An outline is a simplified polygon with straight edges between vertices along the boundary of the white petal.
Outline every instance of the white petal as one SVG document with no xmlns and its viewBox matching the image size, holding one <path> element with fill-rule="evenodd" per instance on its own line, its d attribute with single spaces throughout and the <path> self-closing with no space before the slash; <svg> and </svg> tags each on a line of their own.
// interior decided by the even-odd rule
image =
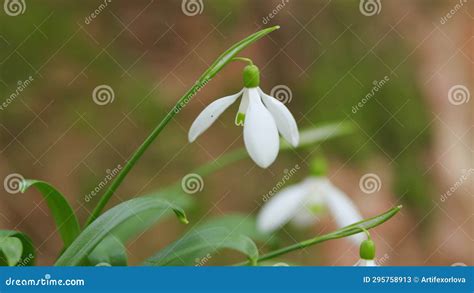
<svg viewBox="0 0 474 293">
<path fill-rule="evenodd" d="M 257 228 L 264 233 L 269 233 L 276 230 L 288 222 L 299 212 L 303 209 L 308 196 L 311 192 L 309 185 L 304 182 L 296 184 L 283 189 L 271 197 L 269 201 L 267 201 L 257 216 Z"/>
<path fill-rule="evenodd" d="M 299 133 L 296 122 L 294 118 L 291 113 L 285 105 L 276 99 L 266 94 L 259 88 L 259 92 L 265 105 L 268 109 L 274 118 L 277 125 L 279 131 L 285 140 L 287 140 L 292 146 L 296 147 L 299 142 Z"/>
<path fill-rule="evenodd" d="M 216 100 L 206 107 L 198 116 L 193 123 L 188 134 L 188 138 L 191 143 L 201 134 L 210 127 L 215 120 L 232 104 L 233 104 L 242 93 L 243 89 L 239 93 L 221 98 Z"/>
<path fill-rule="evenodd" d="M 278 155 L 279 147 L 279 139 L 277 127 L 275 121 L 270 113 L 263 104 L 258 93 L 257 88 L 248 88 L 249 98 L 249 103 L 244 124 L 244 140 L 246 148 L 250 156 L 258 166 L 265 168 L 272 164 Z"/>
<path fill-rule="evenodd" d="M 359 261 L 353 266 L 379 266 L 374 262 L 376 261 L 372 260 L 359 259 Z"/>
<path fill-rule="evenodd" d="M 312 190 L 306 199 L 304 205 L 305 207 L 298 212 L 290 222 L 299 228 L 305 228 L 309 227 L 318 221 L 318 215 L 314 213 L 311 209 L 311 207 L 325 205 L 324 199 L 320 191 L 317 190 L 317 187 L 321 179 L 313 177 L 309 177 L 311 178 L 306 179 L 304 183 L 308 185 L 308 189 Z"/>
<path fill-rule="evenodd" d="M 239 121 L 239 114 L 244 115 L 244 118 L 248 107 L 249 101 L 249 92 L 247 88 L 244 88 L 242 97 L 237 114 L 235 120 L 235 124 L 238 126 L 243 126 L 244 122 L 245 121 Z"/>
<path fill-rule="evenodd" d="M 360 221 L 363 219 L 358 209 L 349 197 L 343 192 L 333 185 L 328 179 L 322 181 L 319 188 L 324 194 L 324 199 L 331 214 L 334 218 L 336 222 L 339 227 L 343 227 Z M 363 232 L 348 237 L 358 245 L 360 245 L 361 241 L 365 240 L 365 236 Z"/>
</svg>

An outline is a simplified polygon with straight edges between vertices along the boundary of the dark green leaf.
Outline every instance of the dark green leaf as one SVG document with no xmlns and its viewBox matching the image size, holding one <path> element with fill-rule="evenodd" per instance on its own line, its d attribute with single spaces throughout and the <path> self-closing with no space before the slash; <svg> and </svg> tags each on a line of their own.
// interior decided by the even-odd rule
<svg viewBox="0 0 474 293">
<path fill-rule="evenodd" d="M 168 202 L 151 197 L 141 197 L 126 201 L 112 208 L 99 217 L 83 230 L 73 243 L 67 248 L 57 261 L 55 265 L 60 266 L 72 266 L 80 264 L 92 251 L 97 245 L 117 227 L 129 219 L 144 212 L 155 212 L 161 217 L 173 210 L 181 221 L 187 223 L 187 220 L 182 209 Z"/>
<path fill-rule="evenodd" d="M 52 186 L 48 183 L 36 180 L 25 180 L 22 186 L 22 194 L 29 188 L 33 186 L 42 194 L 50 210 L 64 244 L 64 247 L 68 247 L 74 240 L 80 232 L 80 227 L 76 216 L 73 210 L 64 196 Z"/>
</svg>

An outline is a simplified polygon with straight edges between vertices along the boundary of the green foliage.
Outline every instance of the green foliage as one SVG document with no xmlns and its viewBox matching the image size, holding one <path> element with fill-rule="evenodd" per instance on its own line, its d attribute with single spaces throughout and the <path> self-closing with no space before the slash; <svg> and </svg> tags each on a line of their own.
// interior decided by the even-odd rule
<svg viewBox="0 0 474 293">
<path fill-rule="evenodd" d="M 64 247 L 68 247 L 74 240 L 80 232 L 80 227 L 76 215 L 65 197 L 56 189 L 51 185 L 49 183 L 37 180 L 25 180 L 22 185 L 22 192 L 24 193 L 29 187 L 34 187 L 41 193 L 49 208 L 53 217 L 64 244 Z"/>
<path fill-rule="evenodd" d="M 28 236 L 20 232 L 7 230 L 0 230 L 0 265 L 3 266 L 7 265 L 10 266 L 30 266 L 34 265 L 36 256 L 34 248 L 32 242 Z"/>
<path fill-rule="evenodd" d="M 119 226 L 131 218 L 144 213 L 152 211 L 156 213 L 161 218 L 172 210 L 181 221 L 187 223 L 184 211 L 180 208 L 163 200 L 150 197 L 142 197 L 126 201 L 112 208 L 99 217 L 83 230 L 73 243 L 67 248 L 59 258 L 55 265 L 60 266 L 72 266 L 80 264 L 92 251 L 99 243 Z"/>
<path fill-rule="evenodd" d="M 235 233 L 231 230 L 222 227 L 194 228 L 178 240 L 172 243 L 163 249 L 154 256 L 145 261 L 145 265 L 163 266 L 184 265 L 202 265 L 215 255 L 216 252 L 222 249 L 232 249 L 240 252 L 246 255 L 251 263 L 254 263 L 258 257 L 258 250 L 256 245 L 249 237 Z"/>
</svg>

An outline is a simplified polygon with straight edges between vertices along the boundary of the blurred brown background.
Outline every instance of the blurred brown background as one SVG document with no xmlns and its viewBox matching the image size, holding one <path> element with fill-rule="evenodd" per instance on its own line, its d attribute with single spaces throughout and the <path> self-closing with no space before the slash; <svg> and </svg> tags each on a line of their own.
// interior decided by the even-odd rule
<svg viewBox="0 0 474 293">
<path fill-rule="evenodd" d="M 258 168 L 248 159 L 206 178 L 204 190 L 194 195 L 197 204 L 190 213 L 191 224 L 212 216 L 235 212 L 256 214 L 262 196 L 283 176 L 285 170 L 299 163 L 302 168 L 291 181 L 297 182 L 306 176 L 306 167 L 313 154 L 323 152 L 330 160 L 330 179 L 351 196 L 367 218 L 400 203 L 405 205 L 402 213 L 375 230 L 379 261 L 384 265 L 450 265 L 456 263 L 473 264 L 473 174 L 473 58 L 473 1 L 375 0 L 375 12 L 365 10 L 359 1 L 222 1 L 198 1 L 198 13 L 186 11 L 181 1 L 146 0 L 142 1 L 26 1 L 23 13 L 13 16 L 0 10 L 0 102 L 11 100 L 0 110 L 0 179 L 13 173 L 50 182 L 67 195 L 83 221 L 98 200 L 84 201 L 84 197 L 112 170 L 125 161 L 156 124 L 217 56 L 235 42 L 261 28 L 278 24 L 282 28 L 240 54 L 252 58 L 262 71 L 261 87 L 269 93 L 275 85 L 286 85 L 291 91 L 291 100 L 287 104 L 302 129 L 322 122 L 343 121 L 355 123 L 354 134 L 328 141 L 310 150 L 280 154 L 276 163 L 266 170 Z M 238 91 L 241 87 L 242 63 L 229 65 L 200 92 L 169 125 L 129 176 L 114 198 L 113 203 L 158 189 L 181 178 L 195 167 L 243 145 L 240 128 L 233 126 L 234 109 L 229 110 L 194 144 L 187 143 L 187 130 L 198 113 L 214 99 Z M 3 229 L 18 229 L 30 235 L 39 251 L 39 264 L 52 265 L 61 245 L 43 199 L 34 192 L 12 194 L 0 189 L 0 222 Z M 344 239 L 291 254 L 281 260 L 304 265 L 353 265 L 358 257 L 358 248 Z M 179 236 L 184 228 L 171 218 L 137 239 L 128 247 L 131 263 L 136 264 Z M 308 232 L 286 228 L 282 235 L 287 244 L 335 229 L 328 217 Z M 382 183 L 380 191 L 367 195 L 359 189 L 359 180 L 366 173 L 378 174 Z M 114 100 L 99 106 L 91 97 L 98 85 L 108 85 L 114 92 Z M 385 78 L 389 81 L 355 114 L 352 108 L 372 90 L 374 82 Z M 234 263 L 234 255 L 223 254 L 215 263 Z M 443 194 L 454 188 L 453 194 L 443 199 Z M 449 93 L 460 89 L 454 98 Z"/>
</svg>

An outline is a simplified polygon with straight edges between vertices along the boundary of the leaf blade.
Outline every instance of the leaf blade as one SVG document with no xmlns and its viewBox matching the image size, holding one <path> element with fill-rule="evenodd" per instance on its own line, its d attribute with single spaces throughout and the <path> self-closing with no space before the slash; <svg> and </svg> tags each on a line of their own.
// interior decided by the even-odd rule
<svg viewBox="0 0 474 293">
<path fill-rule="evenodd" d="M 60 235 L 64 243 L 64 247 L 68 247 L 80 233 L 80 228 L 78 220 L 73 210 L 64 195 L 51 185 L 43 181 L 26 179 L 22 185 L 22 194 L 31 187 L 35 187 L 43 196 L 50 210 Z"/>
<path fill-rule="evenodd" d="M 7 230 L 0 230 L 0 240 L 7 238 L 13 238 L 18 239 L 21 243 L 21 256 L 18 260 L 15 265 L 18 266 L 30 266 L 34 265 L 36 258 L 36 254 L 31 239 L 25 234 L 17 231 Z"/>
<path fill-rule="evenodd" d="M 85 228 L 76 239 L 63 253 L 55 263 L 56 266 L 71 266 L 80 264 L 104 238 L 110 234 L 110 232 L 131 217 L 135 216 L 140 213 L 155 210 L 163 215 L 172 210 L 182 222 L 188 222 L 182 209 L 168 202 L 158 199 L 150 197 L 141 197 L 126 201 L 108 210 Z"/>
</svg>

